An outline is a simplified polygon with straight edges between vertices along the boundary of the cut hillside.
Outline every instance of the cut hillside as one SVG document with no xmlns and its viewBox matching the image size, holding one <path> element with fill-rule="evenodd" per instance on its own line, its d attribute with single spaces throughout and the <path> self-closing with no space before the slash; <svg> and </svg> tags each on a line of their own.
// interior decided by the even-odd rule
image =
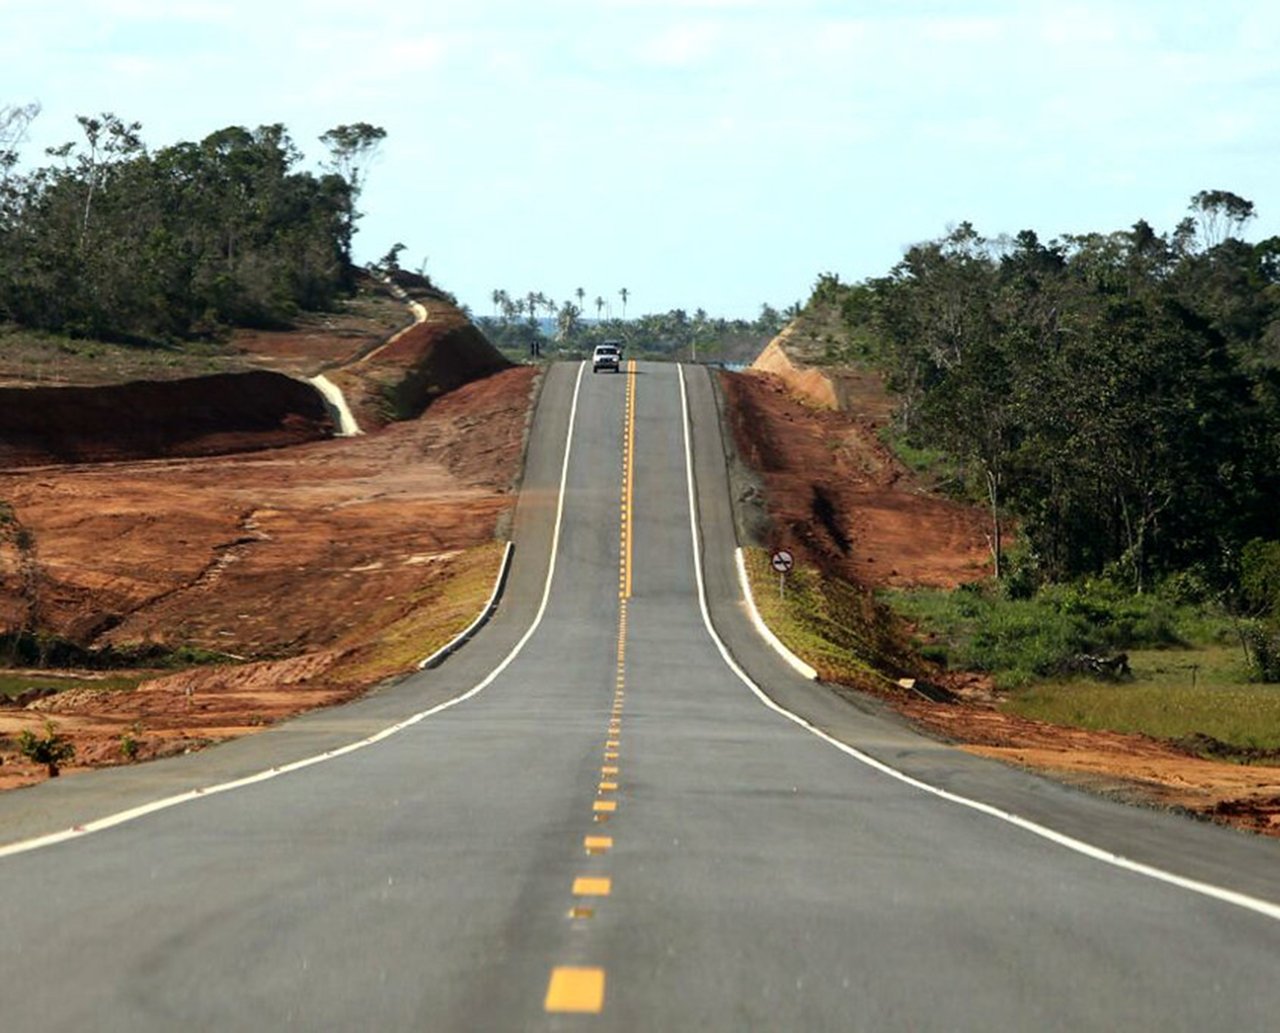
<svg viewBox="0 0 1280 1033">
<path fill-rule="evenodd" d="M 790 548 L 802 560 L 867 587 L 953 586 L 988 575 L 990 555 L 985 536 L 986 520 L 982 511 L 931 493 L 881 442 L 876 432 L 882 424 L 886 395 L 873 376 L 845 380 L 847 408 L 823 407 L 811 399 L 814 381 L 802 367 L 794 377 L 785 372 L 721 373 L 729 421 L 737 452 L 761 480 L 769 519 L 768 546 Z"/>
<path fill-rule="evenodd" d="M 893 401 L 873 371 L 833 361 L 852 352 L 831 306 L 813 306 L 768 346 L 747 374 L 721 374 L 734 449 L 761 490 L 765 515 L 757 544 L 790 549 L 820 572 L 867 588 L 920 586 L 950 588 L 990 576 L 986 512 L 939 497 L 892 455 L 878 434 L 892 415 Z M 1130 802 L 1179 810 L 1263 834 L 1280 835 L 1280 768 L 1263 764 L 1235 764 L 1189 755 L 1184 745 L 1137 734 L 1069 728 L 1001 711 L 989 679 L 977 674 L 938 671 L 917 659 L 918 672 L 947 691 L 930 694 L 950 700 L 943 703 L 897 686 L 892 678 L 910 665 L 888 663 L 867 653 L 868 629 L 860 628 L 841 646 L 880 666 L 885 678 L 842 678 L 851 687 L 887 694 L 895 707 L 917 727 L 969 751 L 1050 774 L 1070 783 Z M 750 486 L 739 489 L 739 513 L 757 492 Z M 823 670 L 820 652 L 805 657 Z"/>
<path fill-rule="evenodd" d="M 538 370 L 493 361 L 486 342 L 467 333 L 462 315 L 443 298 L 428 303 L 450 332 L 392 340 L 372 331 L 326 333 L 319 317 L 294 334 L 255 332 L 236 339 L 242 361 L 275 367 L 244 376 L 269 377 L 316 397 L 298 378 L 366 359 L 360 383 L 391 386 L 413 382 L 414 412 L 398 423 L 371 421 L 361 436 L 305 441 L 234 441 L 218 455 L 174 453 L 184 413 L 209 421 L 209 434 L 226 433 L 215 417 L 228 409 L 169 407 L 179 422 L 138 455 L 126 459 L 128 434 L 93 413 L 110 413 L 111 404 L 61 405 L 64 433 L 84 439 L 102 434 L 98 450 L 45 450 L 45 465 L 0 470 L 0 665 L 0 751 L 0 786 L 21 785 L 45 776 L 17 753 L 17 734 L 53 720 L 78 749 L 74 767 L 166 755 L 255 730 L 301 710 L 350 698 L 381 680 L 404 671 L 472 620 L 490 590 L 502 554 L 497 530 L 512 509 Z M 180 380 L 164 390 L 188 390 Z"/>
</svg>

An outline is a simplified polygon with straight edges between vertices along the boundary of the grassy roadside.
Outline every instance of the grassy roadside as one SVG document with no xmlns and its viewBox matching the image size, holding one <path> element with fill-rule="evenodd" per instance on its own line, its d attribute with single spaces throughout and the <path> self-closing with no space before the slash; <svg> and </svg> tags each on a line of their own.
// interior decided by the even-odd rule
<svg viewBox="0 0 1280 1033">
<path fill-rule="evenodd" d="M 1085 729 L 1133 732 L 1176 741 L 1194 753 L 1248 761 L 1256 751 L 1280 751 L 1280 686 L 1247 683 L 1239 648 L 1210 645 L 1174 650 L 1142 650 L 1129 653 L 1134 679 L 1117 684 L 1087 679 L 1052 679 L 1017 690 L 1002 708 L 1022 716 Z"/>
<path fill-rule="evenodd" d="M 822 680 L 882 692 L 888 689 L 898 692 L 897 678 L 913 672 L 915 667 L 906 638 L 899 632 L 891 615 L 866 591 L 844 581 L 824 576 L 812 567 L 798 566 L 787 576 L 785 596 L 780 596 L 778 575 L 771 569 L 769 553 L 762 548 L 745 548 L 744 560 L 755 603 L 764 622 L 790 650 L 814 667 Z"/>
<path fill-rule="evenodd" d="M 33 689 L 47 689 L 59 692 L 75 688 L 85 688 L 97 690 L 120 691 L 131 690 L 148 678 L 154 676 L 154 672 L 142 672 L 134 674 L 103 677 L 69 673 L 65 674 L 54 674 L 44 671 L 33 673 L 0 670 L 0 697 L 12 698 Z"/>
<path fill-rule="evenodd" d="M 325 678 L 369 686 L 383 679 L 412 670 L 418 662 L 445 645 L 460 633 L 480 614 L 492 591 L 501 564 L 505 543 L 495 541 L 465 550 L 447 560 L 449 567 L 445 574 L 414 594 L 406 607 L 402 601 L 372 615 L 343 644 L 351 650 L 325 674 Z"/>
<path fill-rule="evenodd" d="M 1253 682 L 1230 620 L 1210 604 L 1182 604 L 1158 596 L 1130 597 L 1093 586 L 1052 586 L 1031 599 L 1009 600 L 986 585 L 949 592 L 930 590 L 885 593 L 883 599 L 915 627 L 915 647 L 924 657 L 951 669 L 989 673 L 1002 697 L 999 707 L 1006 712 L 1067 727 L 1141 734 L 1172 741 L 1193 753 L 1243 761 L 1266 759 L 1258 754 L 1280 748 L 1280 686 Z M 1109 655 L 1122 651 L 1126 654 L 1132 675 L 1114 678 L 1071 672 L 1072 658 L 1082 654 Z"/>
</svg>

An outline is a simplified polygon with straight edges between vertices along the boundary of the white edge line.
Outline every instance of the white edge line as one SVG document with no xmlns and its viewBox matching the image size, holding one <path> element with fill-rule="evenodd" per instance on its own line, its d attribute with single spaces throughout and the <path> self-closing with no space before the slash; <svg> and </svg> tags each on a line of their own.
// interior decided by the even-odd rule
<svg viewBox="0 0 1280 1033">
<path fill-rule="evenodd" d="M 765 623 L 760 614 L 756 605 L 745 565 L 744 550 L 738 546 L 735 550 L 735 560 L 741 589 L 745 599 L 751 621 L 762 638 L 794 669 L 802 676 L 809 680 L 817 680 L 817 671 L 791 651 L 772 631 Z"/>
<path fill-rule="evenodd" d="M 688 407 L 683 364 L 679 365 L 687 480 L 694 568 L 703 623 L 728 667 L 765 706 L 808 731 L 858 761 L 889 777 L 928 794 L 1000 820 L 1085 857 L 1228 904 L 1245 909 L 1274 920 L 1280 920 L 1280 905 L 1233 890 L 1181 876 L 1145 863 L 1137 862 L 985 803 L 942 789 L 908 775 L 835 738 L 772 700 L 738 665 L 712 625 L 707 602 L 699 541 Z"/>
<path fill-rule="evenodd" d="M 453 639 L 417 664 L 417 669 L 422 670 L 437 665 L 468 641 L 474 634 L 492 615 L 507 578 L 515 544 L 509 540 L 505 547 L 500 567 L 488 600 L 478 616 L 461 632 Z"/>
<path fill-rule="evenodd" d="M 196 789 L 153 801 L 63 830 L 0 847 L 0 859 L 32 851 L 114 827 L 156 812 L 198 799 L 238 789 L 262 782 L 352 753 L 385 740 L 426 719 L 472 698 L 495 681 L 515 659 L 539 627 L 547 608 L 556 564 L 565 500 L 565 495 L 580 386 L 585 362 L 579 366 L 570 410 L 548 569 L 539 607 L 531 625 L 505 658 L 480 682 L 464 693 L 413 715 L 368 737 L 328 751 L 233 780 Z"/>
</svg>

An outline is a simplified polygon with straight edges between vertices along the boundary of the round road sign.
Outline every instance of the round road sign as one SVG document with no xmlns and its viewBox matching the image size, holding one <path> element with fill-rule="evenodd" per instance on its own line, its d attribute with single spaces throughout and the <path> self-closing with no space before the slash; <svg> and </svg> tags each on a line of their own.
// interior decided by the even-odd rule
<svg viewBox="0 0 1280 1033">
<path fill-rule="evenodd" d="M 781 573 L 787 573 L 794 567 L 794 559 L 791 553 L 786 550 L 779 550 L 773 553 L 771 561 L 774 571 Z"/>
</svg>

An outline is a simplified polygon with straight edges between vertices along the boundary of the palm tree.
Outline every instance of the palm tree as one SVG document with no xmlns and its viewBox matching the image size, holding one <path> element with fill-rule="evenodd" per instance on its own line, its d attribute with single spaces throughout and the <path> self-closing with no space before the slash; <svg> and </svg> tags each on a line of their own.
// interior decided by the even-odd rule
<svg viewBox="0 0 1280 1033">
<path fill-rule="evenodd" d="M 597 322 L 600 322 L 602 311 L 605 305 L 605 299 L 601 296 L 597 296 L 594 300 L 595 306 L 597 310 Z"/>
<path fill-rule="evenodd" d="M 505 296 L 505 292 L 501 289 L 496 288 L 491 292 L 491 297 L 494 307 L 494 318 L 497 319 L 499 308 Z"/>
<path fill-rule="evenodd" d="M 622 287 L 618 292 L 622 300 L 622 317 L 624 321 L 626 317 L 626 306 L 630 291 L 626 287 Z"/>
<path fill-rule="evenodd" d="M 574 293 L 578 301 L 577 307 L 580 313 L 583 309 L 583 304 L 586 291 L 580 286 L 575 289 Z"/>
</svg>

